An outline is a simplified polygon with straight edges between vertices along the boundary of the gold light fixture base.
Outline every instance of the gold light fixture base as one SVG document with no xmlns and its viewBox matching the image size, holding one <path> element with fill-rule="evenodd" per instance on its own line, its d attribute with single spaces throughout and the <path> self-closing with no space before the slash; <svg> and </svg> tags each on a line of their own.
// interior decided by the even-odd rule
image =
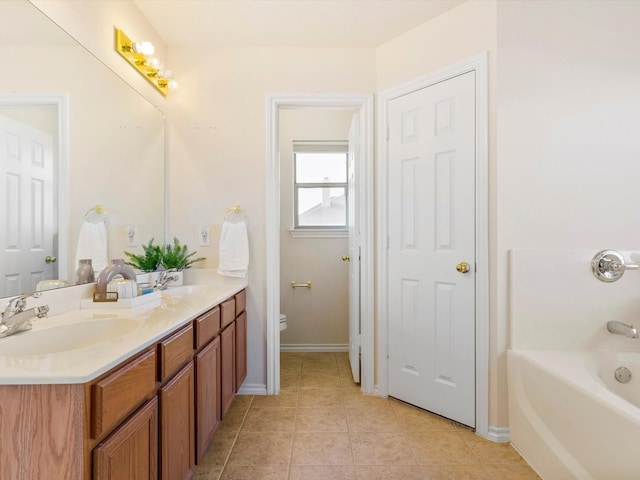
<svg viewBox="0 0 640 480">
<path fill-rule="evenodd" d="M 165 97 L 169 94 L 169 80 L 158 76 L 158 69 L 148 65 L 147 64 L 148 57 L 143 54 L 134 52 L 133 43 L 127 35 L 121 30 L 116 28 L 115 33 L 115 49 L 125 59 Z"/>
</svg>

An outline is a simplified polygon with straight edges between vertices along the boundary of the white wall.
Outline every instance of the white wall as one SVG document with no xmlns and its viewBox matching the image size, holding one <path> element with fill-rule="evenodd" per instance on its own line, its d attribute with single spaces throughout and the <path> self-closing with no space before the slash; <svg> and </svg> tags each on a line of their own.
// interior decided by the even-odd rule
<svg viewBox="0 0 640 480">
<path fill-rule="evenodd" d="M 365 93 L 375 91 L 375 51 L 371 49 L 232 48 L 202 49 L 177 49 L 170 50 L 170 61 L 180 76 L 180 89 L 172 96 L 168 106 L 169 209 L 171 234 L 177 234 L 189 244 L 195 244 L 198 225 L 210 225 L 212 246 L 199 248 L 199 255 L 208 257 L 203 267 L 218 267 L 218 239 L 225 209 L 235 203 L 240 204 L 248 216 L 251 260 L 247 303 L 248 317 L 248 376 L 245 385 L 266 385 L 266 257 L 272 253 L 265 250 L 265 197 L 266 193 L 265 118 L 266 93 L 326 92 Z"/>
<path fill-rule="evenodd" d="M 326 345 L 343 346 L 348 345 L 348 281 L 349 263 L 341 261 L 341 256 L 348 254 L 348 238 L 292 238 L 289 231 L 293 226 L 293 154 L 292 141 L 297 140 L 348 140 L 349 130 L 353 112 L 349 110 L 316 109 L 281 109 L 279 115 L 280 137 L 280 185 L 281 215 L 280 243 L 281 247 L 280 276 L 280 296 L 281 312 L 287 315 L 288 328 L 281 335 L 281 345 Z M 291 282 L 295 280 L 300 283 L 312 280 L 312 288 L 291 288 Z"/>
<path fill-rule="evenodd" d="M 588 264 L 592 255 L 602 249 L 635 250 L 640 236 L 640 219 L 637 202 L 640 173 L 640 136 L 637 131 L 640 124 L 640 64 L 637 47 L 640 43 L 640 3 L 633 1 L 512 1 L 498 3 L 498 155 L 497 216 L 499 220 L 497 267 L 498 281 L 497 354 L 502 357 L 508 342 L 509 298 L 508 252 L 512 249 L 536 249 L 528 254 L 529 263 L 516 265 L 518 275 L 535 276 L 539 282 L 537 290 L 548 291 L 547 280 L 536 270 L 522 271 L 523 265 L 547 265 L 550 275 L 561 269 L 576 269 L 581 259 L 580 281 L 567 281 L 557 284 L 556 297 L 569 298 L 593 297 L 594 291 L 613 302 L 611 313 L 636 312 L 640 303 L 636 298 L 620 298 L 621 288 L 633 282 L 637 272 L 628 272 L 618 284 L 604 285 L 590 276 Z M 598 319 L 585 323 L 585 316 L 560 314 L 567 302 L 558 302 L 556 322 L 562 323 L 562 328 L 595 335 Z M 565 249 L 576 252 L 565 261 L 550 249 Z M 552 325 L 543 329 L 550 338 L 558 334 Z M 581 281 L 597 290 L 583 290 Z M 577 278 L 563 273 L 560 278 Z M 548 320 L 541 320 L 540 327 L 547 325 Z"/>
</svg>

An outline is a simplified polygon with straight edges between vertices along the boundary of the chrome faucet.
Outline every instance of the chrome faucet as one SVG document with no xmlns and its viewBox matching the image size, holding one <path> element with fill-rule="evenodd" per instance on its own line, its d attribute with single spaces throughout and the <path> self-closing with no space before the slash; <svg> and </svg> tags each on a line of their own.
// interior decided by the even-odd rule
<svg viewBox="0 0 640 480">
<path fill-rule="evenodd" d="M 161 290 L 165 290 L 171 281 L 177 281 L 180 277 L 177 275 L 169 275 L 175 272 L 175 270 L 171 269 L 169 270 L 162 270 L 158 272 L 158 276 L 154 285 L 154 289 Z"/>
<path fill-rule="evenodd" d="M 607 330 L 614 334 L 623 335 L 630 338 L 639 338 L 637 330 L 633 325 L 629 325 L 618 321 L 608 321 L 607 324 Z"/>
<path fill-rule="evenodd" d="M 32 308 L 27 310 L 25 309 L 27 304 L 26 299 L 29 297 L 39 298 L 41 294 L 37 292 L 33 294 L 27 294 L 15 297 L 9 301 L 2 313 L 2 320 L 0 323 L 0 338 L 8 336 L 21 331 L 30 330 L 32 326 L 33 319 L 46 317 L 49 310 L 47 305 Z"/>
</svg>

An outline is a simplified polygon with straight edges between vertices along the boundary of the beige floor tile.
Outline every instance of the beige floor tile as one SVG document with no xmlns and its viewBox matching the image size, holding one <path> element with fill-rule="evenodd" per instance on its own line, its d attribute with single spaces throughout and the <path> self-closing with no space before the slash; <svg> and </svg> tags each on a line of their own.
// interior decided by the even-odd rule
<svg viewBox="0 0 640 480">
<path fill-rule="evenodd" d="M 242 432 L 292 432 L 294 427 L 294 423 L 296 412 L 296 408 L 286 407 L 252 407 L 247 414 L 241 429 Z"/>
<path fill-rule="evenodd" d="M 331 407 L 344 406 L 343 390 L 336 388 L 304 388 L 299 390 L 298 401 L 298 407 Z"/>
<path fill-rule="evenodd" d="M 337 366 L 337 362 L 336 358 L 335 353 L 318 352 L 303 352 L 302 358 L 303 366 L 305 365 L 316 364 L 333 365 Z"/>
<path fill-rule="evenodd" d="M 391 433 L 402 433 L 403 431 L 397 420 L 395 412 L 390 408 L 384 405 L 357 407 L 347 407 L 346 409 L 350 432 L 368 432 Z"/>
<path fill-rule="evenodd" d="M 221 466 L 205 466 L 203 467 L 198 467 L 194 474 L 193 480 L 219 480 L 221 473 L 222 475 L 223 467 Z"/>
<path fill-rule="evenodd" d="M 425 480 L 492 480 L 492 478 L 483 465 L 478 464 L 474 465 L 449 465 L 423 466 L 422 469 Z"/>
<path fill-rule="evenodd" d="M 292 465 L 289 477 L 289 480 L 356 480 L 355 467 L 350 465 L 328 466 L 330 465 Z"/>
<path fill-rule="evenodd" d="M 298 388 L 288 387 L 283 387 L 278 395 L 259 395 L 255 396 L 250 408 L 263 407 L 296 407 L 298 399 Z"/>
<path fill-rule="evenodd" d="M 281 352 L 281 394 L 276 396 L 238 395 L 215 435 L 210 448 L 195 470 L 195 480 L 420 480 L 536 480 L 540 479 L 514 449 L 505 444 L 496 444 L 478 436 L 469 428 L 394 399 L 385 399 L 360 393 L 360 385 L 353 383 L 347 352 L 317 353 Z"/>
<path fill-rule="evenodd" d="M 281 352 L 280 359 L 281 365 L 285 364 L 291 364 L 295 363 L 302 364 L 303 352 Z"/>
<path fill-rule="evenodd" d="M 354 456 L 355 465 L 413 465 L 416 463 L 412 451 L 403 434 L 399 433 L 365 433 L 357 432 L 351 434 L 351 444 Z"/>
<path fill-rule="evenodd" d="M 499 464 L 489 464 L 484 466 L 491 475 L 492 480 L 539 480 L 540 478 L 531 467 L 527 465 Z"/>
<path fill-rule="evenodd" d="M 288 465 L 291 452 L 292 434 L 287 432 L 264 433 L 262 432 L 240 432 L 230 456 L 227 465 L 242 466 L 251 466 Z"/>
<path fill-rule="evenodd" d="M 300 388 L 340 388 L 341 384 L 339 374 L 315 373 L 306 373 L 303 371 L 300 381 Z"/>
<path fill-rule="evenodd" d="M 358 480 L 424 480 L 424 476 L 419 466 L 401 465 L 382 465 L 370 466 L 372 465 L 362 466 L 358 465 L 356 468 Z"/>
<path fill-rule="evenodd" d="M 299 432 L 294 435 L 291 465 L 353 465 L 353 458 L 348 433 L 321 432 L 307 433 Z"/>
<path fill-rule="evenodd" d="M 342 389 L 344 397 L 344 405 L 348 407 L 385 406 L 383 407 L 391 408 L 390 404 L 388 400 L 374 395 L 365 395 L 358 389 Z"/>
<path fill-rule="evenodd" d="M 459 432 L 455 431 L 450 432 L 444 431 L 436 431 L 432 432 L 409 432 L 405 434 L 418 463 L 422 465 L 437 465 L 476 464 L 480 463 L 474 453 L 462 438 Z"/>
<path fill-rule="evenodd" d="M 214 437 L 208 450 L 198 464 L 203 467 L 218 466 L 223 466 L 225 463 L 231 451 L 239 431 L 235 427 L 231 429 L 224 425 L 219 428 Z"/>
<path fill-rule="evenodd" d="M 473 432 L 464 431 L 460 433 L 463 439 L 471 448 L 479 459 L 481 463 L 488 464 L 515 464 L 526 465 L 526 463 L 515 449 L 507 443 L 497 443 L 483 438 Z"/>
<path fill-rule="evenodd" d="M 436 431 L 440 430 L 451 431 L 456 431 L 454 424 L 449 420 L 439 416 L 423 410 L 415 408 L 402 408 L 392 407 L 395 413 L 399 424 L 404 431 Z"/>
<path fill-rule="evenodd" d="M 230 426 L 233 425 L 241 425 L 245 417 L 250 405 L 248 404 L 244 405 L 239 403 L 237 405 L 234 401 L 229 409 L 223 418 L 223 422 Z"/>
<path fill-rule="evenodd" d="M 295 432 L 348 432 L 347 417 L 344 407 L 312 407 L 310 408 L 296 408 Z"/>
<path fill-rule="evenodd" d="M 281 379 L 281 388 L 285 388 L 299 387 L 301 377 L 301 373 L 296 373 L 295 372 L 291 373 L 281 374 L 280 381 Z"/>
<path fill-rule="evenodd" d="M 238 407 L 249 407 L 255 397 L 252 395 L 237 395 L 234 400 L 233 404 Z"/>
<path fill-rule="evenodd" d="M 219 480 L 287 480 L 288 472 L 288 467 L 284 466 L 226 466 Z"/>
</svg>

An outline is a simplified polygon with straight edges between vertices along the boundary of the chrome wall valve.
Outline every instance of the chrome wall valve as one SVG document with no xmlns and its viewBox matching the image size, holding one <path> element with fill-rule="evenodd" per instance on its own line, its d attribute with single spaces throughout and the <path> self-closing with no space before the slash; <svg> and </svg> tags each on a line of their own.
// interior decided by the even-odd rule
<svg viewBox="0 0 640 480">
<path fill-rule="evenodd" d="M 604 282 L 613 282 L 621 278 L 626 270 L 636 270 L 640 268 L 640 265 L 632 264 L 625 264 L 624 258 L 619 252 L 611 250 L 602 250 L 594 256 L 591 264 L 593 273 L 595 277 Z"/>
</svg>

